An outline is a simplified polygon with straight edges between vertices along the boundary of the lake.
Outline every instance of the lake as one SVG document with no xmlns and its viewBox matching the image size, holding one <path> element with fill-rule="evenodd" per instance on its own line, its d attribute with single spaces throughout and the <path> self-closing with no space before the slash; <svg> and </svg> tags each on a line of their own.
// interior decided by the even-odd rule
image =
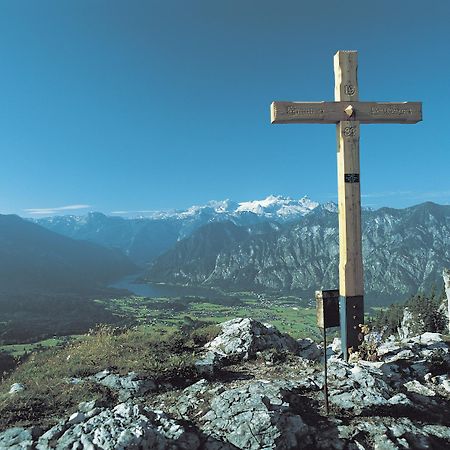
<svg viewBox="0 0 450 450">
<path fill-rule="evenodd" d="M 143 274 L 135 274 L 120 279 L 109 285 L 109 287 L 128 290 L 138 296 L 148 297 L 152 298 L 167 297 L 196 296 L 200 296 L 212 298 L 217 298 L 225 296 L 212 288 L 205 288 L 181 286 L 176 286 L 152 283 L 144 283 L 137 281 Z"/>
</svg>

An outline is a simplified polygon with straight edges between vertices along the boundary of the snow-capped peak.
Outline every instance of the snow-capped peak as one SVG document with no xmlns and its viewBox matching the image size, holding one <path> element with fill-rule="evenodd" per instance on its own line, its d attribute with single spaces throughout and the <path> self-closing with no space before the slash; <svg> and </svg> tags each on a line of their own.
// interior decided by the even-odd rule
<svg viewBox="0 0 450 450">
<path fill-rule="evenodd" d="M 213 208 L 215 212 L 220 213 L 230 212 L 234 211 L 237 207 L 238 203 L 235 202 L 228 199 L 220 201 L 213 200 L 208 202 L 206 206 Z"/>
<path fill-rule="evenodd" d="M 290 220 L 298 218 L 307 214 L 317 207 L 319 203 L 305 196 L 297 200 L 292 198 L 278 195 L 269 195 L 266 199 L 240 202 L 232 201 L 228 199 L 224 200 L 212 200 L 203 205 L 195 205 L 183 210 L 149 211 L 139 217 L 154 219 L 154 220 L 171 218 L 180 219 L 192 219 L 201 215 L 205 217 L 207 216 L 221 218 L 234 218 L 246 213 L 252 213 L 261 216 L 277 220 Z"/>
<path fill-rule="evenodd" d="M 178 211 L 175 215 L 181 217 L 185 217 L 194 216 L 203 212 L 207 213 L 222 214 L 233 213 L 238 205 L 237 203 L 226 199 L 227 200 L 218 201 L 214 200 L 210 201 L 205 205 L 195 205 L 191 207 L 184 211 Z"/>
<path fill-rule="evenodd" d="M 273 217 L 287 218 L 289 216 L 302 216 L 309 213 L 319 205 L 319 203 L 311 200 L 306 196 L 305 196 L 298 200 L 287 197 L 271 195 L 262 200 L 258 200 L 239 203 L 239 207 L 236 209 L 236 213 L 247 212 L 251 212 L 255 214 Z"/>
</svg>

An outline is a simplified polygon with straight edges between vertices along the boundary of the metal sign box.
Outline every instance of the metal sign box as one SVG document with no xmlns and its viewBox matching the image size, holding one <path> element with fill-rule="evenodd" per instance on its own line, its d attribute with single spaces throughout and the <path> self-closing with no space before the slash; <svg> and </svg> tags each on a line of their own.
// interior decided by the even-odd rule
<svg viewBox="0 0 450 450">
<path fill-rule="evenodd" d="M 339 290 L 320 290 L 315 293 L 316 300 L 317 318 L 317 323 L 319 328 L 325 328 L 336 327 L 340 325 L 339 302 Z"/>
</svg>

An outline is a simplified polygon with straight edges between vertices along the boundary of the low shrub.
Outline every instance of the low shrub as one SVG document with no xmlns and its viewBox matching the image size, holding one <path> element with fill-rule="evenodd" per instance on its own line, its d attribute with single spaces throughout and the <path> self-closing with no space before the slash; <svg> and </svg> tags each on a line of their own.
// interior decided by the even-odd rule
<svg viewBox="0 0 450 450">
<path fill-rule="evenodd" d="M 190 336 L 195 346 L 202 346 L 211 341 L 220 334 L 221 329 L 218 325 L 214 324 L 206 324 L 203 326 L 195 329 L 191 331 Z"/>
<path fill-rule="evenodd" d="M 413 296 L 402 304 L 392 304 L 386 309 L 379 312 L 370 322 L 371 327 L 375 330 L 381 333 L 385 337 L 397 334 L 403 318 L 405 308 L 407 308 L 411 314 L 412 318 L 410 325 L 412 334 L 418 335 L 427 332 L 434 332 L 443 333 L 446 328 L 446 319 L 440 307 L 443 299 L 444 291 L 438 296 L 433 288 L 430 293 L 426 294 L 419 293 Z"/>
<path fill-rule="evenodd" d="M 0 352 L 0 380 L 1 380 L 10 372 L 16 367 L 18 360 L 17 362 L 16 358 L 9 354 L 5 352 Z"/>
</svg>

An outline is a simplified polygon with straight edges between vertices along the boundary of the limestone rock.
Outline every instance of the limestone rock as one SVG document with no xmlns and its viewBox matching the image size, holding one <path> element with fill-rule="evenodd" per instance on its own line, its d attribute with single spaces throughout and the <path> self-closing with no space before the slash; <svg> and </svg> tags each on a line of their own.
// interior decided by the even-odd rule
<svg viewBox="0 0 450 450">
<path fill-rule="evenodd" d="M 84 421 L 86 417 L 84 413 L 82 412 L 74 412 L 69 418 L 67 423 L 70 424 L 75 424 L 80 423 Z"/>
<path fill-rule="evenodd" d="M 30 450 L 34 448 L 33 446 L 34 438 L 35 440 L 42 431 L 37 427 L 32 427 L 27 429 L 20 427 L 15 427 L 0 433 L 0 449 L 9 450 Z"/>
<path fill-rule="evenodd" d="M 440 389 L 449 394 L 450 394 L 450 381 L 448 375 L 442 375 L 432 378 L 432 382 Z"/>
<path fill-rule="evenodd" d="M 95 400 L 91 400 L 93 401 L 85 402 L 81 402 L 78 407 L 78 410 L 83 413 L 88 414 L 98 406 L 98 402 Z"/>
<path fill-rule="evenodd" d="M 313 441 L 311 430 L 302 417 L 294 412 L 285 396 L 294 389 L 294 385 L 289 383 L 265 381 L 261 380 L 247 385 L 245 387 L 227 390 L 215 397 L 211 402 L 210 411 L 201 418 L 203 424 L 202 431 L 224 440 L 237 448 L 253 450 L 262 449 L 297 449 L 303 446 L 312 445 Z"/>
<path fill-rule="evenodd" d="M 215 339 L 205 345 L 206 349 L 219 355 L 224 359 L 228 361 L 235 361 L 246 360 L 255 356 L 258 351 L 262 351 L 268 349 L 274 349 L 280 351 L 289 351 L 294 353 L 298 351 L 298 344 L 292 337 L 280 333 L 276 328 L 264 325 L 259 322 L 249 318 L 237 318 L 220 324 L 222 331 Z"/>
<path fill-rule="evenodd" d="M 414 343 L 419 344 L 425 346 L 430 346 L 436 344 L 442 343 L 443 342 L 443 338 L 442 334 L 433 332 L 425 332 L 423 334 L 406 339 L 402 340 L 402 342 L 406 344 L 410 343 Z M 444 345 L 441 347 L 443 348 L 446 346 Z"/>
<path fill-rule="evenodd" d="M 366 442 L 370 443 L 370 447 L 361 445 L 357 448 L 368 449 L 391 450 L 404 449 L 439 449 L 447 448 L 446 442 L 450 444 L 450 428 L 439 425 L 425 425 L 413 423 L 409 418 L 403 417 L 393 419 L 383 417 L 376 416 L 372 417 L 357 419 L 350 425 L 344 425 L 338 426 L 340 438 L 353 439 L 364 436 Z"/>
<path fill-rule="evenodd" d="M 331 347 L 332 351 L 337 354 L 341 353 L 342 351 L 342 346 L 341 339 L 336 337 L 335 337 L 332 342 Z"/>
<path fill-rule="evenodd" d="M 416 380 L 411 381 L 407 382 L 404 385 L 406 389 L 410 392 L 414 392 L 425 396 L 435 396 L 436 394 L 433 390 L 428 388 Z"/>
<path fill-rule="evenodd" d="M 102 409 L 100 413 L 88 419 L 82 412 L 76 412 L 66 421 L 62 421 L 39 438 L 36 446 L 36 450 L 46 450 L 51 448 L 62 449 L 111 449 L 122 450 L 134 448 L 146 448 L 158 450 L 180 449 L 195 450 L 200 447 L 200 439 L 196 434 L 188 431 L 178 422 L 169 418 L 163 413 L 159 411 L 152 411 L 132 403 L 122 403 L 111 409 Z"/>
<path fill-rule="evenodd" d="M 211 385 L 206 379 L 201 379 L 201 380 L 184 389 L 178 398 L 176 402 L 169 411 L 179 416 L 180 418 L 188 420 L 193 417 L 197 417 L 204 414 L 209 408 L 209 404 L 212 398 L 222 393 L 225 389 L 222 384 L 216 385 Z"/>
<path fill-rule="evenodd" d="M 208 351 L 204 356 L 199 359 L 195 361 L 195 366 L 197 373 L 201 376 L 213 376 L 219 367 L 220 368 L 223 364 L 223 359 L 222 355 L 220 355 L 212 351 Z"/>
<path fill-rule="evenodd" d="M 401 342 L 397 341 L 394 337 L 395 336 L 390 336 L 387 340 L 380 344 L 377 349 L 377 354 L 380 359 L 386 355 L 390 355 L 395 354 L 402 350 Z"/>
<path fill-rule="evenodd" d="M 89 380 L 107 387 L 118 392 L 120 401 L 125 401 L 133 397 L 142 396 L 148 392 L 156 389 L 156 385 L 153 380 L 145 379 L 140 379 L 136 373 L 132 372 L 125 376 L 122 376 L 111 373 L 108 369 L 89 377 Z"/>
<path fill-rule="evenodd" d="M 340 360 L 333 360 L 328 369 L 329 377 L 329 396 L 330 402 L 340 409 L 352 411 L 357 414 L 374 406 L 379 406 L 397 404 L 405 403 L 404 397 L 396 397 L 395 392 L 383 379 L 384 375 L 382 371 L 372 365 L 352 365 Z"/>
<path fill-rule="evenodd" d="M 23 384 L 19 383 L 15 383 L 11 385 L 9 392 L 9 394 L 15 394 L 19 392 L 21 392 L 25 390 L 25 386 Z"/>
</svg>

